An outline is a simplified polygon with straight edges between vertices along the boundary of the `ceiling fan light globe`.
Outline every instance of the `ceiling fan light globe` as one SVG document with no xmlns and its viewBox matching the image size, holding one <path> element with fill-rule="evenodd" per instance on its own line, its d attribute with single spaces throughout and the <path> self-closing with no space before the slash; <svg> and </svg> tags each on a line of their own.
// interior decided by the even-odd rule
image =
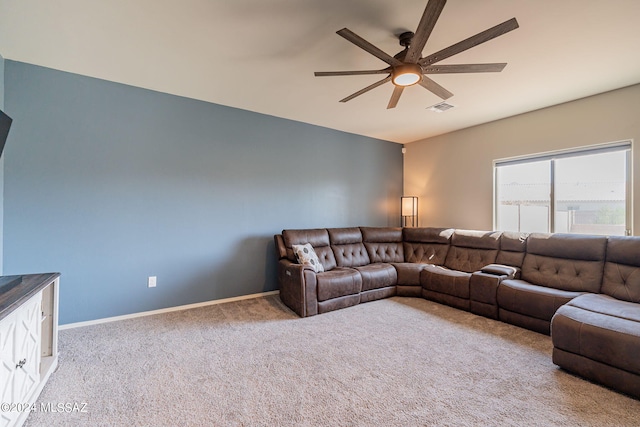
<svg viewBox="0 0 640 427">
<path fill-rule="evenodd" d="M 419 65 L 415 64 L 404 64 L 397 67 L 393 70 L 392 77 L 392 81 L 394 85 L 403 87 L 410 86 L 416 84 L 420 82 L 422 78 L 422 70 Z"/>
<path fill-rule="evenodd" d="M 415 74 L 411 73 L 404 73 L 406 74 L 401 74 L 393 78 L 393 83 L 397 86 L 402 86 L 404 87 L 413 85 L 419 82 L 421 77 Z"/>
</svg>

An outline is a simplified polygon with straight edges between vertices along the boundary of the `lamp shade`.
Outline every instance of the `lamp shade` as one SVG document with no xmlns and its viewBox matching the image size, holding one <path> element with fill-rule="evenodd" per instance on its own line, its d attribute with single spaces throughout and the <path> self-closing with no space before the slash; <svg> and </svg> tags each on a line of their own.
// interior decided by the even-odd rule
<svg viewBox="0 0 640 427">
<path fill-rule="evenodd" d="M 416 215 L 414 203 L 414 198 L 412 197 L 402 197 L 402 216 L 412 216 Z"/>
<path fill-rule="evenodd" d="M 418 206 L 418 197 L 414 196 L 401 196 L 401 215 L 402 225 L 405 226 L 411 224 L 411 226 L 417 226 Z"/>
</svg>

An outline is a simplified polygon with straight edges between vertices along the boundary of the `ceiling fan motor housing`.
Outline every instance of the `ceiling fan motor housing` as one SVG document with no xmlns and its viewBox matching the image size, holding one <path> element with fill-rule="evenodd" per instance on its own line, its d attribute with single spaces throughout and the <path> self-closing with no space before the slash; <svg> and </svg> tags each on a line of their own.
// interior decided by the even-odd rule
<svg viewBox="0 0 640 427">
<path fill-rule="evenodd" d="M 404 47 L 407 48 L 409 47 L 414 36 L 414 33 L 410 31 L 407 31 L 402 33 L 398 36 L 399 38 L 399 44 Z"/>
</svg>

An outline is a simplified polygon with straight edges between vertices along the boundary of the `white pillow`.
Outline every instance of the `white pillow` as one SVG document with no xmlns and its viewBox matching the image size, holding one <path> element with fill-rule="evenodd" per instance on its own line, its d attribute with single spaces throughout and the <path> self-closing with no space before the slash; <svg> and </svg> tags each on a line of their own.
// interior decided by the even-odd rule
<svg viewBox="0 0 640 427">
<path fill-rule="evenodd" d="M 303 245 L 292 245 L 293 251 L 299 264 L 308 265 L 313 269 L 316 273 L 324 271 L 324 267 L 320 262 L 311 244 L 308 243 Z"/>
</svg>

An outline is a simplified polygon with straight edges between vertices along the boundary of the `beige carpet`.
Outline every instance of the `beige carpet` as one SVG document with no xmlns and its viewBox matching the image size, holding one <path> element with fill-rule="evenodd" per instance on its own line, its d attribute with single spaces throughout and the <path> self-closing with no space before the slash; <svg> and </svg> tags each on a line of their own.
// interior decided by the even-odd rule
<svg viewBox="0 0 640 427">
<path fill-rule="evenodd" d="M 86 403 L 85 412 L 31 413 L 26 426 L 532 426 L 640 426 L 640 402 L 566 373 L 552 364 L 550 337 L 420 299 L 391 298 L 301 320 L 280 303 L 277 295 L 160 315 L 62 331 L 60 335 L 60 365 L 45 388 L 37 404 Z"/>
</svg>

